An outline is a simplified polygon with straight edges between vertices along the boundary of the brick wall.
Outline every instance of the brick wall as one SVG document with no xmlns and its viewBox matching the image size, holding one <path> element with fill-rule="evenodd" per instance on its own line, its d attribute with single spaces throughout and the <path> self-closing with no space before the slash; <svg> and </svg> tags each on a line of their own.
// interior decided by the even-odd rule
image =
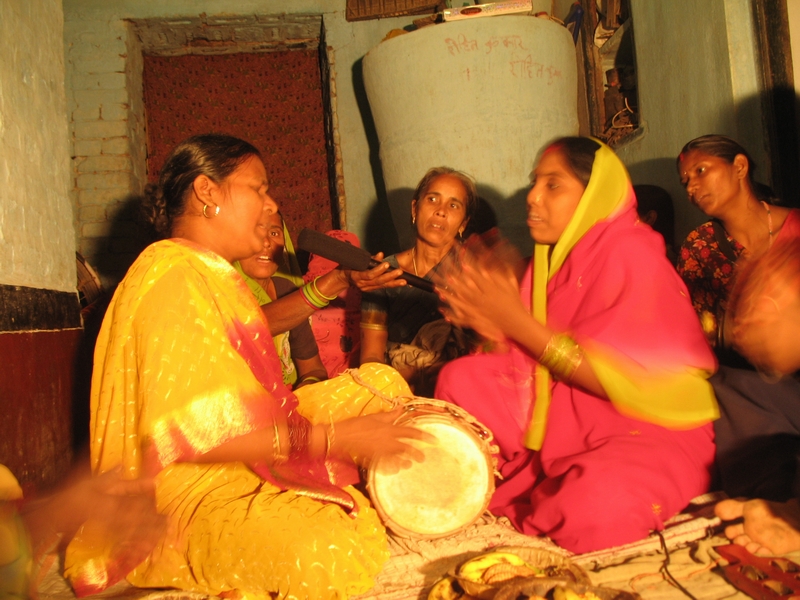
<svg viewBox="0 0 800 600">
<path fill-rule="evenodd" d="M 117 281 L 144 245 L 141 228 L 137 225 L 132 197 L 143 190 L 144 175 L 143 141 L 144 129 L 141 96 L 141 53 L 130 25 L 122 21 L 105 22 L 86 20 L 65 22 L 66 85 L 72 149 L 73 183 L 72 195 L 76 219 L 76 243 L 78 250 L 99 273 L 104 286 L 108 287 Z"/>
<path fill-rule="evenodd" d="M 149 229 L 138 221 L 138 198 L 146 182 L 146 139 L 142 84 L 143 52 L 163 55 L 266 51 L 319 45 L 321 17 L 305 15 L 248 15 L 217 17 L 202 15 L 176 19 L 145 19 L 124 21 L 112 15 L 107 21 L 87 19 L 66 21 L 64 29 L 67 97 L 72 149 L 73 181 L 72 197 L 75 208 L 76 243 L 78 250 L 96 270 L 107 289 L 118 282 L 137 255 L 152 238 Z"/>
</svg>

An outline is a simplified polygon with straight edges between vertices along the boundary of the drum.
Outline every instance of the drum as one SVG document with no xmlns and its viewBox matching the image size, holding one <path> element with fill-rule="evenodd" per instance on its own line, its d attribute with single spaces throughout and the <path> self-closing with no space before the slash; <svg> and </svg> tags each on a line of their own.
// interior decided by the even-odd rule
<svg viewBox="0 0 800 600">
<path fill-rule="evenodd" d="M 425 461 L 413 463 L 412 467 L 395 473 L 386 472 L 380 459 L 371 465 L 367 474 L 367 489 L 374 506 L 387 528 L 401 537 L 427 539 L 443 537 L 457 532 L 475 522 L 486 510 L 494 490 L 497 447 L 493 445 L 492 433 L 468 413 L 456 405 L 434 399 L 414 398 L 405 404 L 405 411 L 395 423 L 420 429 L 434 436 L 438 442 L 420 446 L 425 455 Z"/>
</svg>

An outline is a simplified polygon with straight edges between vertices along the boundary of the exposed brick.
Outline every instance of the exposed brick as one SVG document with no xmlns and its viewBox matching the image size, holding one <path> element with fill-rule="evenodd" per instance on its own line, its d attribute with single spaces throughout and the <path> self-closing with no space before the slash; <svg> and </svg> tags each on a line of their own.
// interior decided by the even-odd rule
<svg viewBox="0 0 800 600">
<path fill-rule="evenodd" d="M 112 90 L 75 90 L 73 95 L 78 106 L 83 107 L 90 107 L 99 106 L 106 103 L 127 103 L 129 100 L 129 95 L 127 89 L 116 89 Z"/>
<path fill-rule="evenodd" d="M 257 22 L 255 15 L 225 15 L 221 16 L 210 16 L 206 18 L 207 25 L 220 25 L 224 26 L 247 25 L 253 24 Z"/>
<path fill-rule="evenodd" d="M 240 42 L 259 42 L 266 41 L 265 30 L 259 27 L 238 27 L 234 29 L 235 39 Z"/>
<path fill-rule="evenodd" d="M 98 263 L 98 258 L 102 258 L 107 251 L 108 247 L 108 242 L 104 237 L 90 238 L 82 237 L 79 242 L 78 247 L 78 252 L 86 258 L 90 264 L 96 267 Z"/>
<path fill-rule="evenodd" d="M 80 208 L 79 211 L 79 221 L 82 223 L 92 223 L 103 222 L 107 219 L 105 206 L 93 205 Z"/>
<path fill-rule="evenodd" d="M 124 37 L 124 31 L 114 32 L 110 32 L 105 28 L 99 27 L 90 31 L 87 31 L 71 37 L 71 39 L 75 40 L 73 48 L 78 49 L 85 47 L 103 48 L 108 52 L 116 54 L 124 54 L 126 51 L 126 43 Z M 65 22 L 65 30 L 67 26 Z"/>
<path fill-rule="evenodd" d="M 78 20 L 65 19 L 64 24 L 64 39 L 83 40 L 85 35 L 88 42 L 98 41 L 96 37 L 93 41 L 92 34 L 101 38 L 107 36 L 113 35 L 109 30 L 109 21 L 91 20 L 87 18 L 83 18 Z"/>
<path fill-rule="evenodd" d="M 233 41 L 233 31 L 226 27 L 208 27 L 194 35 L 195 39 L 203 39 L 216 42 L 229 41 Z"/>
<path fill-rule="evenodd" d="M 79 107 L 73 110 L 71 114 L 73 121 L 96 121 L 100 119 L 100 109 L 99 105 L 94 107 Z"/>
<path fill-rule="evenodd" d="M 111 55 L 104 52 L 101 58 L 89 59 L 80 57 L 73 60 L 73 66 L 75 73 L 91 74 L 92 73 L 123 73 L 125 69 L 125 57 L 117 54 Z"/>
<path fill-rule="evenodd" d="M 262 14 L 256 16 L 258 22 L 268 26 L 278 26 L 282 25 L 287 22 L 287 18 L 284 16 L 268 15 Z"/>
<path fill-rule="evenodd" d="M 107 220 L 99 223 L 83 223 L 81 226 L 81 236 L 85 238 L 96 237 L 104 237 L 108 235 L 112 226 Z"/>
<path fill-rule="evenodd" d="M 75 156 L 79 156 L 81 157 L 95 155 L 101 153 L 104 143 L 99 140 L 76 140 L 74 143 L 74 147 L 73 151 Z"/>
<path fill-rule="evenodd" d="M 100 205 L 104 206 L 121 200 L 128 196 L 130 188 L 129 186 L 119 186 L 119 187 L 103 189 L 80 189 L 78 193 L 78 206 L 80 207 L 96 205 Z"/>
<path fill-rule="evenodd" d="M 77 166 L 78 173 L 108 172 L 125 171 L 130 169 L 130 162 L 128 156 L 101 155 L 97 156 L 91 156 L 81 161 Z"/>
<path fill-rule="evenodd" d="M 140 223 L 142 219 L 141 212 L 141 198 L 132 196 L 131 194 L 128 194 L 120 199 L 107 205 L 106 210 L 109 220 Z"/>
<path fill-rule="evenodd" d="M 103 104 L 100 112 L 103 120 L 110 121 L 126 121 L 129 116 L 129 106 L 125 104 L 108 103 L 110 104 Z"/>
<path fill-rule="evenodd" d="M 130 140 L 126 137 L 121 137 L 117 138 L 107 139 L 100 142 L 102 148 L 93 154 L 101 153 L 107 155 L 127 155 L 130 151 Z"/>
<path fill-rule="evenodd" d="M 130 177 L 130 173 L 117 173 L 95 174 L 91 173 L 78 175 L 76 183 L 79 190 L 105 189 L 106 190 L 117 188 L 121 188 L 130 189 L 131 185 Z"/>
<path fill-rule="evenodd" d="M 199 17 L 180 17 L 182 18 L 170 19 L 169 18 L 163 19 L 149 19 L 145 20 L 145 25 L 152 27 L 183 28 L 188 27 L 200 27 L 203 23 L 203 19 Z"/>
<path fill-rule="evenodd" d="M 100 89 L 104 90 L 126 88 L 126 73 L 118 72 L 113 73 L 81 74 L 77 73 L 72 76 L 72 87 L 76 90 L 81 90 Z"/>
<path fill-rule="evenodd" d="M 305 25 L 296 24 L 292 25 L 287 24 L 282 29 L 283 35 L 283 39 L 289 40 L 314 38 L 318 37 L 319 31 L 319 27 L 312 27 Z"/>
<path fill-rule="evenodd" d="M 108 57 L 124 56 L 127 52 L 126 43 L 120 40 L 108 38 L 103 44 L 97 44 L 73 43 L 67 50 L 66 58 L 68 62 L 91 62 L 100 60 L 104 60 Z"/>
<path fill-rule="evenodd" d="M 277 27 L 269 27 L 264 29 L 265 41 L 282 41 L 282 33 L 280 27 L 276 26 Z"/>
<path fill-rule="evenodd" d="M 133 263 L 138 254 L 146 247 L 148 239 L 140 234 L 136 237 L 119 237 L 115 235 L 110 241 L 111 251 L 119 255 L 120 258 L 125 260 L 126 267 Z"/>
<path fill-rule="evenodd" d="M 128 132 L 128 126 L 127 121 L 95 121 L 91 122 L 76 122 L 74 131 L 76 139 L 109 138 L 125 136 Z"/>
</svg>

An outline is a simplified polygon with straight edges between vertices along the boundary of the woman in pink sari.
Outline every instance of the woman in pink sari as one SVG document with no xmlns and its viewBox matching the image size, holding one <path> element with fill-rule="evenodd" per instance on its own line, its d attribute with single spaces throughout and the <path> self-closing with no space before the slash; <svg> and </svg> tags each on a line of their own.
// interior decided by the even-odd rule
<svg viewBox="0 0 800 600">
<path fill-rule="evenodd" d="M 717 366 L 681 281 L 665 257 L 664 240 L 637 219 L 635 198 L 626 169 L 610 148 L 590 138 L 561 138 L 547 148 L 537 166 L 527 201 L 527 222 L 536 243 L 533 259 L 519 279 L 513 268 L 497 259 L 497 252 L 476 249 L 464 251 L 459 268 L 437 286 L 450 321 L 475 329 L 496 343 L 495 352 L 460 358 L 443 368 L 435 395 L 464 407 L 492 430 L 500 448 L 499 467 L 502 477 L 489 508 L 496 514 L 507 516 L 521 532 L 548 536 L 565 549 L 578 553 L 624 544 L 645 537 L 709 487 L 714 451 L 712 420 L 719 416 L 711 387 L 706 379 Z"/>
</svg>

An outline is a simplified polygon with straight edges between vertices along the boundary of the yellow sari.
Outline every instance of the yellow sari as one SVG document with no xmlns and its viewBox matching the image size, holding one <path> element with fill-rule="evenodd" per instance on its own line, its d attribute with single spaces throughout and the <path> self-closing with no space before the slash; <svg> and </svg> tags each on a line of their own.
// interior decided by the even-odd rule
<svg viewBox="0 0 800 600">
<path fill-rule="evenodd" d="M 256 469 L 242 463 L 198 464 L 191 459 L 235 437 L 271 424 L 276 415 L 287 414 L 293 422 L 328 422 L 389 409 L 389 398 L 411 394 L 400 375 L 383 365 L 303 388 L 295 396 L 284 387 L 267 323 L 252 294 L 228 262 L 185 241 L 169 240 L 153 244 L 137 259 L 114 295 L 98 338 L 92 387 L 91 456 L 95 474 L 120 467 L 129 479 L 156 472 L 157 510 L 168 517 L 169 529 L 146 558 L 126 555 L 111 531 L 92 521 L 85 524 L 68 548 L 64 570 L 79 595 L 97 593 L 122 578 L 139 587 L 169 587 L 215 595 L 234 592 L 249 598 L 342 598 L 367 591 L 388 556 L 385 531 L 366 498 L 351 486 L 338 488 L 334 466 L 324 465 L 329 474 L 309 490 L 301 484 L 319 477 L 319 470 L 305 470 L 294 483 L 292 473 L 269 469 Z M 342 508 L 348 499 L 357 507 L 349 514 Z"/>
</svg>

